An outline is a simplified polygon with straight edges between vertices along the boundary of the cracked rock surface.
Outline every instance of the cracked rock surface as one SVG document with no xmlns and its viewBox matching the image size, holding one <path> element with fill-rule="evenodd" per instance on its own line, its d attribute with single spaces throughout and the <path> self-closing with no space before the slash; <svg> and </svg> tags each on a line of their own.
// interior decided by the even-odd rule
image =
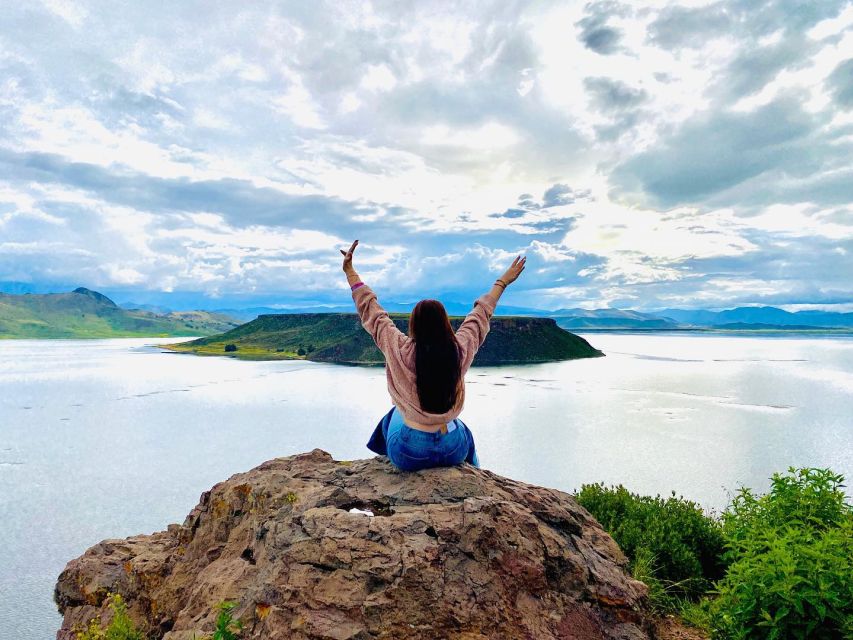
<svg viewBox="0 0 853 640">
<path fill-rule="evenodd" d="M 68 564 L 59 577 L 53 596 L 64 618 L 56 640 L 73 640 L 72 627 L 100 614 L 105 622 L 109 619 L 106 591 L 120 592 L 127 602 L 129 614 L 152 639 L 187 640 L 211 633 L 220 600 L 239 602 L 232 615 L 242 621 L 244 639 L 409 639 L 500 640 L 597 639 L 651 639 L 651 621 L 646 611 L 646 586 L 628 576 L 625 556 L 595 520 L 568 493 L 521 483 L 469 465 L 401 473 L 385 457 L 339 462 L 318 448 L 308 453 L 270 460 L 247 472 L 236 474 L 205 492 L 182 525 L 171 524 L 165 532 L 102 541 Z"/>
</svg>

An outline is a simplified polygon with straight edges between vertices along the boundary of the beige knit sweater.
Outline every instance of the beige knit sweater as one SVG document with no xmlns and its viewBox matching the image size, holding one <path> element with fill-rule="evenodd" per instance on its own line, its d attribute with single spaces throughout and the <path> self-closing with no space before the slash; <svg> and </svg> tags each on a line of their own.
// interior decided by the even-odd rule
<svg viewBox="0 0 853 640">
<path fill-rule="evenodd" d="M 465 396 L 464 377 L 490 328 L 489 322 L 498 301 L 488 293 L 481 296 L 475 301 L 473 310 L 468 314 L 456 332 L 461 354 L 461 387 L 455 404 L 448 412 L 441 414 L 424 412 L 420 407 L 416 385 L 414 340 L 399 330 L 379 303 L 375 292 L 366 284 L 355 289 L 352 294 L 362 325 L 371 336 L 385 357 L 387 384 L 393 403 L 400 410 L 406 425 L 432 430 L 457 418 L 462 410 Z"/>
</svg>

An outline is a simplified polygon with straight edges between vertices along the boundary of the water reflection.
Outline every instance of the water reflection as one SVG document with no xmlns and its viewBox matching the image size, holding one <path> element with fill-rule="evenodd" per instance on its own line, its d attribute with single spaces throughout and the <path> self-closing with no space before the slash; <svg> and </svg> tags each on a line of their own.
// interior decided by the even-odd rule
<svg viewBox="0 0 853 640">
<path fill-rule="evenodd" d="M 0 590 L 11 595 L 0 600 L 0 628 L 18 628 L 20 638 L 50 638 L 59 624 L 50 591 L 65 562 L 101 539 L 153 532 L 182 519 L 210 485 L 271 458 L 321 447 L 342 460 L 369 456 L 364 442 L 388 406 L 384 370 L 298 362 L 250 362 L 164 353 L 148 340 L 0 341 L 0 542 Z M 622 483 L 636 491 L 655 494 L 674 490 L 711 508 L 723 508 L 730 492 L 742 484 L 765 490 L 770 473 L 791 466 L 828 466 L 853 478 L 853 435 L 849 419 L 853 412 L 853 342 L 849 339 L 756 338 L 682 335 L 585 335 L 607 358 L 550 364 L 474 369 L 468 376 L 467 406 L 462 416 L 475 434 L 482 465 L 502 475 L 569 491 L 587 482 Z"/>
</svg>

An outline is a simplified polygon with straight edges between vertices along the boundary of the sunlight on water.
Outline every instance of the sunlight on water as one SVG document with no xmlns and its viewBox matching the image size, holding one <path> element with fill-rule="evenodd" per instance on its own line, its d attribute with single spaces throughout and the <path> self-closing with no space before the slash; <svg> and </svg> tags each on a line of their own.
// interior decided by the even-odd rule
<svg viewBox="0 0 853 640">
<path fill-rule="evenodd" d="M 0 341 L 0 545 L 0 591 L 8 595 L 0 600 L 0 629 L 19 629 L 19 639 L 52 638 L 60 622 L 51 598 L 55 581 L 66 562 L 100 540 L 162 530 L 171 522 L 180 522 L 212 484 L 271 459 L 320 447 L 340 459 L 369 457 L 365 444 L 379 417 L 389 409 L 384 370 L 302 362 L 250 362 L 164 353 L 150 340 Z M 635 335 L 593 334 L 584 337 L 607 354 L 606 358 L 527 366 L 476 368 L 467 374 L 467 405 L 462 417 L 474 433 L 482 466 L 516 479 L 570 491 L 587 482 L 621 483 L 644 494 L 677 492 L 715 510 L 724 508 L 729 494 L 742 484 L 764 490 L 770 473 L 792 466 L 826 466 L 853 478 L 853 339 L 750 338 L 706 335 Z"/>
</svg>

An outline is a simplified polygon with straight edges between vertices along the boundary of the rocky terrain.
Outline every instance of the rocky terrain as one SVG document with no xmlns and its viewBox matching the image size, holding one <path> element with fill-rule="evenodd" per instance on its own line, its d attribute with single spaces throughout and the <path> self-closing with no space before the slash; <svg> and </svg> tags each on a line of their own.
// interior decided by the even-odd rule
<svg viewBox="0 0 853 640">
<path fill-rule="evenodd" d="M 206 491 L 182 524 L 170 524 L 165 532 L 101 541 L 67 564 L 56 584 L 54 598 L 64 618 L 57 640 L 72 640 L 72 627 L 100 613 L 106 622 L 110 615 L 105 598 L 107 591 L 121 592 L 136 623 L 154 639 L 183 640 L 212 631 L 218 601 L 238 601 L 234 614 L 244 623 L 243 639 L 453 639 L 457 640 L 640 639 L 655 637 L 652 622 L 646 612 L 646 586 L 627 575 L 625 556 L 595 520 L 567 493 L 518 482 L 469 465 L 403 474 L 381 456 L 366 460 L 337 461 L 319 448 L 309 453 L 270 460 L 247 472 L 237 474 Z"/>
</svg>

